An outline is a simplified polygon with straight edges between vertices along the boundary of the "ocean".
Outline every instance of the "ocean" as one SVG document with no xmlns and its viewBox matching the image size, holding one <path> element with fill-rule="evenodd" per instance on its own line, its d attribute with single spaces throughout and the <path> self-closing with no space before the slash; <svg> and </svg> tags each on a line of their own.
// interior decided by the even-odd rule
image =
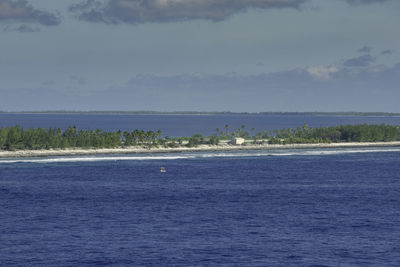
<svg viewBox="0 0 400 267">
<path fill-rule="evenodd" d="M 297 149 L 262 151 L 203 152 L 136 155 L 110 155 L 0 159 L 0 266 L 238 266 L 400 266 L 400 147 L 381 148 Z M 166 173 L 160 172 L 160 167 L 165 167 Z"/>
</svg>

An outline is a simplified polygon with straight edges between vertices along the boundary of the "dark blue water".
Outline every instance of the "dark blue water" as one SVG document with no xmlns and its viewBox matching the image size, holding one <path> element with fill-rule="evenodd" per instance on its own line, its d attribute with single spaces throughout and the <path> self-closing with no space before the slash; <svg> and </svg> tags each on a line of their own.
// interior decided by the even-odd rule
<svg viewBox="0 0 400 267">
<path fill-rule="evenodd" d="M 311 127 L 330 126 L 334 126 L 342 124 L 360 124 L 364 123 L 373 124 L 381 124 L 400 125 L 400 117 L 379 117 L 357 116 L 321 116 L 299 115 L 99 115 L 94 114 L 90 115 L 74 114 L 0 114 L 0 127 L 20 125 L 25 128 L 33 127 L 35 128 L 40 127 L 47 128 L 54 127 L 64 129 L 74 125 L 81 129 L 98 129 L 110 131 L 123 130 L 132 131 L 136 129 L 151 130 L 155 131 L 161 129 L 165 136 L 190 136 L 197 133 L 208 135 L 214 134 L 217 128 L 223 130 L 227 123 L 230 127 L 230 131 L 235 130 L 244 125 L 250 133 L 253 127 L 257 131 L 287 128 L 296 128 L 306 123 Z"/>
<path fill-rule="evenodd" d="M 15 159 L 0 161 L 0 266 L 90 266 L 103 265 L 126 266 L 400 266 L 400 149 L 382 149 L 378 151 L 343 150 L 303 150 L 268 152 L 244 152 L 219 154 L 205 153 L 162 155 L 151 155 L 141 161 L 139 156 L 126 155 L 120 158 L 83 157 L 27 160 L 17 163 Z M 167 167 L 167 173 L 159 173 L 160 166 Z"/>
</svg>

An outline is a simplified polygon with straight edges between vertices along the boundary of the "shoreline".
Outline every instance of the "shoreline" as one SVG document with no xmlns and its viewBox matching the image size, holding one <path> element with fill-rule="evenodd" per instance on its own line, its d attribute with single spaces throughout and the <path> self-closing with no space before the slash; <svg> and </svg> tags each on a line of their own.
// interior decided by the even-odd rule
<svg viewBox="0 0 400 267">
<path fill-rule="evenodd" d="M 26 150 L 8 151 L 0 150 L 0 158 L 12 158 L 35 157 L 63 156 L 84 155 L 113 154 L 137 154 L 160 153 L 196 152 L 209 151 L 226 151 L 249 150 L 274 150 L 283 149 L 326 148 L 355 148 L 378 147 L 393 147 L 400 146 L 400 141 L 396 141 L 392 142 L 360 142 L 338 143 L 327 143 L 305 144 L 272 144 L 256 145 L 252 144 L 242 145 L 230 145 L 226 144 L 220 145 L 200 145 L 196 147 L 190 147 L 164 148 L 160 147 L 156 148 L 146 148 L 135 146 L 134 147 L 118 148 L 87 149 L 79 148 L 40 150 Z"/>
</svg>

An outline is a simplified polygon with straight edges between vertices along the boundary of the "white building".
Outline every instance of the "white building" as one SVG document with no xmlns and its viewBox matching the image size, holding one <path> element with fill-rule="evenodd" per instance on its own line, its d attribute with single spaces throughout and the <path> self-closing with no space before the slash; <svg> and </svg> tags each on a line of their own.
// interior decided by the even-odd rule
<svg viewBox="0 0 400 267">
<path fill-rule="evenodd" d="M 232 140 L 232 144 L 237 145 L 242 145 L 245 141 L 245 139 L 240 137 L 234 137 Z"/>
</svg>

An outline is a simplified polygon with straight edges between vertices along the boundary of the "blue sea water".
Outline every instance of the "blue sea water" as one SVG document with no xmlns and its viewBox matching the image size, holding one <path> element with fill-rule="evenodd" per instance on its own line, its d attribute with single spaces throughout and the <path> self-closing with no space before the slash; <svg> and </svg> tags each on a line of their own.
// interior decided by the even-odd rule
<svg viewBox="0 0 400 267">
<path fill-rule="evenodd" d="M 400 148 L 370 148 L 365 149 L 315 149 L 266 151 L 187 153 L 165 154 L 38 158 L 18 159 L 0 159 L 0 266 L 7 266 L 258 266 L 400 266 Z M 166 167 L 167 173 L 160 173 L 160 166 Z"/>
<path fill-rule="evenodd" d="M 358 116 L 322 116 L 300 115 L 247 115 L 241 114 L 219 115 L 124 115 L 80 114 L 14 114 L 0 113 L 0 127 L 14 126 L 18 125 L 25 128 L 36 127 L 48 128 L 53 127 L 64 129 L 70 126 L 76 126 L 81 129 L 99 129 L 107 131 L 132 131 L 136 129 L 151 130 L 156 131 L 160 129 L 164 135 L 173 137 L 180 136 L 191 136 L 198 133 L 206 135 L 211 135 L 215 133 L 217 128 L 223 130 L 226 123 L 230 126 L 229 130 L 233 131 L 245 125 L 247 130 L 251 132 L 252 127 L 259 132 L 263 130 L 272 130 L 286 128 L 296 128 L 305 124 L 311 127 L 321 127 L 334 126 L 342 124 L 360 124 L 364 123 L 373 124 L 379 124 L 400 125 L 400 117 Z"/>
</svg>

